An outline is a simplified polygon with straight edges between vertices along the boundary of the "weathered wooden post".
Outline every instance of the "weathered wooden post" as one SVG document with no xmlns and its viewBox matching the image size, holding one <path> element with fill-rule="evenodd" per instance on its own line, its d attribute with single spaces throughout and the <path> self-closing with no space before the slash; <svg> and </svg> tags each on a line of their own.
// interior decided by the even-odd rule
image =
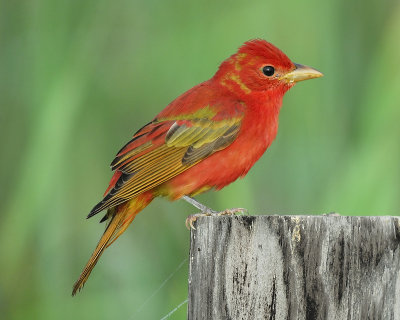
<svg viewBox="0 0 400 320">
<path fill-rule="evenodd" d="M 188 319 L 291 319 L 295 320 L 330 319 L 335 320 L 348 319 L 400 319 L 400 218 L 396 217 L 295 216 L 227 216 L 199 218 L 191 235 L 189 278 Z"/>
</svg>

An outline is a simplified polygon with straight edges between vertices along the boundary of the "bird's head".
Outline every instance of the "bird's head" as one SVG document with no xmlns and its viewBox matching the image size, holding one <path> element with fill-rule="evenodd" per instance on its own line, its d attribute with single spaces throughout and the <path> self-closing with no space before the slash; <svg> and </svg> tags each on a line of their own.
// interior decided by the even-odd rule
<svg viewBox="0 0 400 320">
<path fill-rule="evenodd" d="M 277 91 L 284 93 L 289 89 L 297 82 L 304 80 L 320 77 L 324 74 L 310 67 L 294 63 L 280 50 L 269 42 L 259 39 L 246 42 L 239 48 L 238 52 L 233 55 L 222 63 L 214 78 L 223 86 L 240 95 L 247 95 L 254 92 Z"/>
</svg>

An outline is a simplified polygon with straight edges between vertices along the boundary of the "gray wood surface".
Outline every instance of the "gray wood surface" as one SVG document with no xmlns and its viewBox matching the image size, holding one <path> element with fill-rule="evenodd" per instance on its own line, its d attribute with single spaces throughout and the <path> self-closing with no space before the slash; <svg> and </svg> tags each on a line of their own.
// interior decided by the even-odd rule
<svg viewBox="0 0 400 320">
<path fill-rule="evenodd" d="M 190 251 L 189 274 L 188 319 L 308 319 L 347 319 L 377 319 L 400 320 L 400 219 L 396 217 L 293 216 L 200 217 L 195 223 L 196 230 L 192 230 Z"/>
</svg>

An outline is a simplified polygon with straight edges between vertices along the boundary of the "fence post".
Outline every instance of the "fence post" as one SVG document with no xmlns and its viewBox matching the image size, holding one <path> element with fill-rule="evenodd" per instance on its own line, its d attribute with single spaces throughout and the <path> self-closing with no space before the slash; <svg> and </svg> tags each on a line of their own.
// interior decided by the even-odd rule
<svg viewBox="0 0 400 320">
<path fill-rule="evenodd" d="M 387 319 L 400 320 L 400 217 L 350 217 L 329 216 L 257 216 L 209 217 L 199 218 L 195 224 L 196 230 L 192 230 L 191 235 L 189 274 L 188 319 L 291 319 L 296 320 L 329 319 L 336 320 L 363 319 Z"/>
</svg>

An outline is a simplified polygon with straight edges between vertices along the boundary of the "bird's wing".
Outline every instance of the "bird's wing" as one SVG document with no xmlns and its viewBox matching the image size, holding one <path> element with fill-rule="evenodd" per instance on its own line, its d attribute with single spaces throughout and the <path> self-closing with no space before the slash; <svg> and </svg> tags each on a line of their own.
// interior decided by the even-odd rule
<svg viewBox="0 0 400 320">
<path fill-rule="evenodd" d="M 119 151 L 111 164 L 111 168 L 116 171 L 102 201 L 93 208 L 88 217 L 90 217 L 103 210 L 120 204 L 171 179 L 214 153 L 227 147 L 235 140 L 239 132 L 245 108 L 239 103 L 231 108 L 214 108 L 207 106 L 207 113 L 202 110 L 189 114 L 170 115 L 158 117 L 138 131 L 131 140 Z"/>
</svg>

